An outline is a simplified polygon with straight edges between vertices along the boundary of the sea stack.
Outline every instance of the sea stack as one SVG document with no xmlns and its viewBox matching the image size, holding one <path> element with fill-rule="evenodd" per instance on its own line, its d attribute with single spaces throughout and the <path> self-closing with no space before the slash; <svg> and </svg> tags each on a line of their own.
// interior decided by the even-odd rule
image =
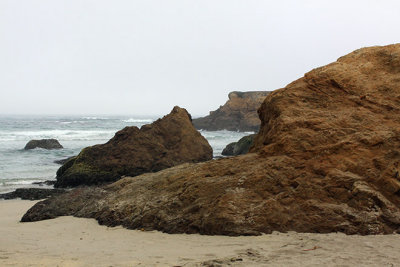
<svg viewBox="0 0 400 267">
<path fill-rule="evenodd" d="M 104 225 L 122 225 L 129 228 L 161 230 L 170 233 L 189 233 L 243 235 L 290 231 L 323 233 L 334 232 L 343 232 L 347 234 L 391 234 L 400 230 L 400 44 L 386 46 L 363 48 L 355 51 L 330 64 L 313 70 L 285 87 L 268 95 L 258 112 L 262 123 L 253 148 L 248 154 L 195 164 L 184 164 L 155 173 L 145 174 L 133 178 L 125 178 L 105 187 L 75 190 L 36 204 L 23 216 L 22 221 L 32 221 L 64 215 L 95 218 Z"/>
<path fill-rule="evenodd" d="M 199 162 L 212 159 L 212 149 L 207 140 L 192 126 L 190 114 L 184 109 L 176 106 L 169 114 L 151 124 L 145 125 L 140 128 L 134 127 L 127 127 L 122 130 L 117 132 L 114 137 L 104 144 L 88 147 L 82 150 L 79 155 L 68 160 L 57 172 L 57 181 L 54 187 L 71 187 L 81 185 L 88 185 L 99 184 L 118 180 L 122 176 L 134 176 L 148 172 L 155 172 L 170 167 L 187 162 Z"/>
</svg>

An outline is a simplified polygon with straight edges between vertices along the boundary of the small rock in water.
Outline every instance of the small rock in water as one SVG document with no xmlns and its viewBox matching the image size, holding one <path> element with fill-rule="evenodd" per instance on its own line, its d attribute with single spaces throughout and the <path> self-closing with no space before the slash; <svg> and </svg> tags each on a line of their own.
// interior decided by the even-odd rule
<svg viewBox="0 0 400 267">
<path fill-rule="evenodd" d="M 55 139 L 43 139 L 39 140 L 30 140 L 26 145 L 24 149 L 26 150 L 38 148 L 49 149 L 61 149 L 64 147 Z"/>
<path fill-rule="evenodd" d="M 31 184 L 42 186 L 51 186 L 55 184 L 56 180 L 45 180 L 47 181 L 39 182 L 34 182 Z"/>
</svg>

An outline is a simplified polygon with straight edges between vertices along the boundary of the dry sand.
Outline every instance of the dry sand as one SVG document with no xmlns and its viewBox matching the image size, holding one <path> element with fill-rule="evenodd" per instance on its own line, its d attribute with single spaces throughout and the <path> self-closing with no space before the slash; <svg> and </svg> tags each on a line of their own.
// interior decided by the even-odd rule
<svg viewBox="0 0 400 267">
<path fill-rule="evenodd" d="M 30 223 L 20 223 L 19 220 L 25 211 L 36 202 L 16 200 L 0 201 L 0 266 L 204 266 L 322 266 L 400 266 L 400 235 L 372 236 L 347 236 L 343 234 L 320 234 L 276 233 L 255 237 L 238 237 L 165 234 L 156 231 L 146 232 L 124 229 L 120 227 L 111 228 L 98 225 L 95 220 L 69 217 L 61 217 L 56 219 Z"/>
</svg>

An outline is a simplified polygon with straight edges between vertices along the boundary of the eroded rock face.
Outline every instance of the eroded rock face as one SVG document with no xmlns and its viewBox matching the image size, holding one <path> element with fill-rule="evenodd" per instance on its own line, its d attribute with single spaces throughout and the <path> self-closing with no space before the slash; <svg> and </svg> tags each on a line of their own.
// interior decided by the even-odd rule
<svg viewBox="0 0 400 267">
<path fill-rule="evenodd" d="M 49 149 L 62 149 L 63 147 L 59 142 L 58 140 L 54 139 L 43 139 L 39 140 L 30 140 L 26 145 L 24 149 L 27 150 L 38 148 Z"/>
<path fill-rule="evenodd" d="M 194 126 L 198 129 L 213 131 L 219 130 L 242 131 L 258 131 L 260 125 L 260 121 L 257 114 L 257 110 L 260 106 L 265 98 L 270 92 L 262 91 L 238 92 L 236 91 L 229 94 L 229 99 L 225 104 L 215 111 L 210 112 L 210 115 L 202 118 L 193 119 Z"/>
<path fill-rule="evenodd" d="M 135 176 L 147 172 L 153 172 L 187 162 L 199 162 L 212 159 L 212 149 L 205 138 L 192 126 L 190 114 L 186 110 L 175 106 L 171 113 L 158 120 L 151 124 L 142 126 L 141 129 L 134 127 L 127 127 L 122 130 L 117 132 L 114 137 L 105 144 L 84 148 L 77 157 L 73 157 L 63 164 L 57 172 L 57 178 L 56 187 L 68 187 L 82 185 L 89 185 L 98 184 L 115 181 L 124 175 Z"/>
<path fill-rule="evenodd" d="M 254 142 L 254 137 L 255 139 L 256 134 L 252 134 L 252 135 L 245 136 L 236 142 L 231 143 L 226 146 L 222 151 L 222 155 L 227 156 L 235 156 L 245 154 L 249 151 Z"/>
<path fill-rule="evenodd" d="M 22 221 L 32 221 L 66 215 L 95 218 L 101 223 L 112 226 L 121 225 L 130 228 L 156 229 L 171 233 L 191 233 L 235 235 L 268 233 L 275 231 L 320 232 L 343 232 L 349 234 L 387 234 L 400 230 L 400 44 L 382 47 L 373 47 L 361 49 L 341 58 L 336 62 L 313 70 L 300 79 L 268 95 L 259 111 L 262 124 L 251 153 L 244 155 L 196 164 L 184 164 L 156 173 L 144 174 L 134 178 L 125 178 L 105 187 L 73 190 L 65 195 L 52 198 L 37 204 L 23 216 Z"/>
</svg>

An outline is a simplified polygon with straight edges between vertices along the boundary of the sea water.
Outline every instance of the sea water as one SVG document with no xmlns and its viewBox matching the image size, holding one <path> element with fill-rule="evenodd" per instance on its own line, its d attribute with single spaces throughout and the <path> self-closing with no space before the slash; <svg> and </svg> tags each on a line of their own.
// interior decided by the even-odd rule
<svg viewBox="0 0 400 267">
<path fill-rule="evenodd" d="M 150 116 L 3 116 L 0 116 L 0 193 L 8 192 L 20 187 L 37 187 L 33 183 L 48 180 L 54 180 L 56 172 L 60 166 L 53 161 L 67 158 L 76 155 L 85 147 L 106 142 L 114 136 L 115 132 L 127 126 L 135 126 L 139 127 L 152 122 L 158 117 Z M 249 133 L 226 131 L 206 131 L 200 130 L 201 134 L 207 139 L 213 149 L 214 157 L 221 156 L 222 149 L 228 144 L 238 140 Z M 46 139 L 53 138 L 58 140 L 64 148 L 55 150 L 36 149 L 30 150 L 24 150 L 25 145 L 29 140 L 36 139 Z"/>
</svg>

